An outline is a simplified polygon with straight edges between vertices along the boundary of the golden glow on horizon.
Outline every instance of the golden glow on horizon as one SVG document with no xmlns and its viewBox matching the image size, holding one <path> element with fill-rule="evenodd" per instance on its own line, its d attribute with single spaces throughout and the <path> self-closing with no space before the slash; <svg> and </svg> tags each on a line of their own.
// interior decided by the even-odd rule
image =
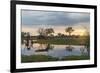
<svg viewBox="0 0 100 73">
<path fill-rule="evenodd" d="M 22 30 L 22 32 L 30 32 L 30 34 L 34 36 L 39 34 L 37 33 L 39 32 L 37 32 L 39 28 L 32 27 L 34 28 L 23 27 Z M 79 27 L 75 28 L 73 26 L 74 32 L 73 30 L 72 35 L 78 35 L 82 36 L 85 35 L 86 31 L 85 29 Z M 69 34 L 65 32 L 65 27 L 61 26 L 63 27 L 55 27 L 53 28 L 55 33 L 53 34 L 56 35 L 59 33 L 61 33 L 67 35 Z"/>
</svg>

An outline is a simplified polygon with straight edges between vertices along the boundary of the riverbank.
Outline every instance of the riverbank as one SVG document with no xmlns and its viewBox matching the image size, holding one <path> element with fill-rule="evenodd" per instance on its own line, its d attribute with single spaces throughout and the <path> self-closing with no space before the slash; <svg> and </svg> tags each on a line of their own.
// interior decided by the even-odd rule
<svg viewBox="0 0 100 73">
<path fill-rule="evenodd" d="M 87 40 L 89 40 L 86 36 L 74 37 L 62 37 L 60 36 L 61 37 L 57 36 L 49 37 L 51 36 L 45 37 L 38 38 L 40 37 L 37 36 L 33 36 L 35 37 L 31 37 L 30 39 L 34 45 L 34 43 L 36 43 L 49 44 L 51 44 L 60 45 L 58 44 L 63 45 L 84 45 L 88 43 Z M 23 40 L 27 40 L 27 38 L 23 38 L 22 42 Z"/>
<path fill-rule="evenodd" d="M 49 44 L 62 45 L 85 45 L 86 43 L 85 37 L 84 39 L 79 38 L 75 39 L 77 38 L 73 39 L 75 38 L 70 39 L 60 38 L 58 39 L 38 39 L 35 41 L 32 42 L 35 43 L 40 43 L 45 44 Z"/>
</svg>

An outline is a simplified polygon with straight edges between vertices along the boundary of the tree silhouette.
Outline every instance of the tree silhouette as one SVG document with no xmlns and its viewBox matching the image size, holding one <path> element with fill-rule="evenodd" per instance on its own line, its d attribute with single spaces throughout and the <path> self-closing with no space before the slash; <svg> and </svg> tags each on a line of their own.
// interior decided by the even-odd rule
<svg viewBox="0 0 100 73">
<path fill-rule="evenodd" d="M 72 35 L 70 34 L 74 31 L 72 27 L 69 27 L 65 29 L 66 34 L 68 31 L 70 37 Z"/>
<path fill-rule="evenodd" d="M 58 36 L 61 37 L 63 35 L 60 33 L 58 33 Z"/>
<path fill-rule="evenodd" d="M 44 31 L 46 31 L 42 28 L 39 28 L 38 31 L 39 35 L 43 35 L 42 36 L 44 35 Z"/>
<path fill-rule="evenodd" d="M 26 45 L 27 49 L 30 49 L 29 44 L 30 37 L 31 37 L 29 32 L 27 32 L 26 35 L 27 35 L 26 38 Z"/>
<path fill-rule="evenodd" d="M 23 45 L 25 37 L 26 36 L 26 32 L 21 32 L 21 42 Z"/>
<path fill-rule="evenodd" d="M 47 28 L 49 29 L 45 29 L 45 33 L 48 37 L 48 35 L 54 33 L 54 30 L 51 28 Z"/>
<path fill-rule="evenodd" d="M 86 37 L 84 41 L 85 41 L 85 46 L 87 50 L 89 57 L 90 55 L 90 33 L 87 27 L 84 26 L 85 32 L 86 33 L 84 33 Z"/>
</svg>

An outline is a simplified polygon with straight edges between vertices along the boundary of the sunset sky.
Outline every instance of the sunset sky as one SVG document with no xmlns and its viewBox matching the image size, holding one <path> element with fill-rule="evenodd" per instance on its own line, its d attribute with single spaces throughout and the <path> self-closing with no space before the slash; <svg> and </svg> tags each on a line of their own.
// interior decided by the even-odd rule
<svg viewBox="0 0 100 73">
<path fill-rule="evenodd" d="M 45 28 L 43 29 L 48 28 L 53 28 L 55 33 L 54 34 L 54 35 L 58 35 L 56 34 L 59 33 L 66 34 L 65 29 L 70 26 L 73 27 L 74 31 L 72 34 L 75 35 L 84 35 L 84 34 L 86 30 L 85 28 L 87 28 L 89 32 L 90 26 L 90 14 L 88 13 L 68 12 L 62 12 L 46 11 L 42 11 L 22 10 L 21 13 L 21 20 L 22 28 L 22 32 L 30 32 L 32 36 L 33 35 L 38 35 L 37 31 L 38 31 L 39 28 Z"/>
</svg>

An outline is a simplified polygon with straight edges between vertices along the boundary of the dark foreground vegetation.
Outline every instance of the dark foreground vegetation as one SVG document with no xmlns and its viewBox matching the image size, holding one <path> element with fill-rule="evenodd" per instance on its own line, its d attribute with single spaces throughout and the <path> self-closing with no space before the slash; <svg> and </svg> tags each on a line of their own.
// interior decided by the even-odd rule
<svg viewBox="0 0 100 73">
<path fill-rule="evenodd" d="M 65 61 L 63 60 L 67 61 L 71 60 L 69 61 L 74 60 L 88 60 L 89 58 L 89 56 L 82 55 L 80 56 L 66 56 L 61 59 L 54 57 L 43 55 L 37 55 L 25 56 L 23 55 L 21 59 L 22 64 L 23 63 L 32 62 L 42 62 L 55 61 Z"/>
</svg>

